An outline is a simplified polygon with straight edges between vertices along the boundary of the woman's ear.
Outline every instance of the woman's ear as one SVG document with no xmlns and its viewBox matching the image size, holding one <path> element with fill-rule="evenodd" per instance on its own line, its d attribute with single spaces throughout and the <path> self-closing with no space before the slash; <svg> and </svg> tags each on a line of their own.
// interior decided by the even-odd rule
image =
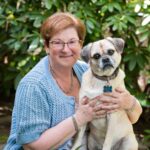
<svg viewBox="0 0 150 150">
<path fill-rule="evenodd" d="M 44 48 L 47 55 L 49 55 L 49 50 L 50 50 L 48 45 L 47 44 L 45 40 L 44 43 Z"/>
</svg>

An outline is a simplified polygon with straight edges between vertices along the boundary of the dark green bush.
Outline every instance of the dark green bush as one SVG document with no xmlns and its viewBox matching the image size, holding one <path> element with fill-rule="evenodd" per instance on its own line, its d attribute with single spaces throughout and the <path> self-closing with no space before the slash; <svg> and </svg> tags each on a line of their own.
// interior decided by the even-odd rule
<svg viewBox="0 0 150 150">
<path fill-rule="evenodd" d="M 126 83 L 127 87 L 133 94 L 137 96 L 141 103 L 146 106 L 148 105 L 149 93 L 143 92 L 140 89 L 137 83 L 139 76 L 143 75 L 143 76 L 147 78 L 146 85 L 150 80 L 150 69 L 149 65 L 150 53 L 150 5 L 147 0 L 140 1 L 140 0 L 125 1 L 119 0 L 118 1 L 112 0 L 82 0 L 84 1 L 76 0 L 77 1 L 67 0 L 62 1 L 56 0 L 16 0 L 18 1 L 10 0 L 1 0 L 0 5 L 0 71 L 1 69 L 0 78 L 0 94 L 2 99 L 4 100 L 8 99 L 11 95 L 14 96 L 15 89 L 19 81 L 36 63 L 39 59 L 45 55 L 43 48 L 43 42 L 40 35 L 40 28 L 41 24 L 45 18 L 49 16 L 53 13 L 57 11 L 68 11 L 74 14 L 83 20 L 86 26 L 87 30 L 87 34 L 86 39 L 84 44 L 103 38 L 107 36 L 122 37 L 126 42 L 123 60 L 122 65 L 127 75 L 126 79 Z"/>
</svg>

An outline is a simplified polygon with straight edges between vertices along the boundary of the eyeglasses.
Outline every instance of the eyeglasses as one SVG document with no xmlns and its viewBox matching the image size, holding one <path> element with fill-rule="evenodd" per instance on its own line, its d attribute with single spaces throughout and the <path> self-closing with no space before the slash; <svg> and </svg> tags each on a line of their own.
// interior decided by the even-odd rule
<svg viewBox="0 0 150 150">
<path fill-rule="evenodd" d="M 57 40 L 51 41 L 49 42 L 50 46 L 50 48 L 60 50 L 64 49 L 66 43 L 69 49 L 74 49 L 80 46 L 82 46 L 83 42 L 82 40 L 72 39 L 74 40 L 71 40 L 67 42 L 65 42 L 61 40 Z"/>
</svg>

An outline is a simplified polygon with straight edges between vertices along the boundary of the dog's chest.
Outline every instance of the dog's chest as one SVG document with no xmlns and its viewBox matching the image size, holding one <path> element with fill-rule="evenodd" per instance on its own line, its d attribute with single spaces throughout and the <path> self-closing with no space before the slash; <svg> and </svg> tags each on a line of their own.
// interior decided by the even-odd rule
<svg viewBox="0 0 150 150">
<path fill-rule="evenodd" d="M 106 81 L 98 79 L 92 75 L 91 71 L 89 69 L 88 71 L 84 73 L 82 82 L 81 87 L 80 94 L 80 98 L 84 97 L 85 96 L 86 96 L 91 99 L 102 94 L 104 92 L 104 88 L 108 86 L 112 86 L 111 87 L 113 91 L 116 87 L 123 87 L 124 85 L 124 76 L 125 78 L 124 72 L 120 70 L 116 78 L 112 80 L 111 79 L 108 84 L 108 81 Z"/>
<path fill-rule="evenodd" d="M 87 83 L 85 84 L 83 88 L 81 88 L 81 91 L 82 95 L 86 96 L 91 99 L 102 94 L 103 93 L 105 88 L 108 86 L 108 87 L 111 86 L 112 88 L 113 89 L 117 87 L 117 81 L 116 83 L 112 81 L 110 84 L 106 81 L 102 81 L 93 77 L 91 78 L 93 79 L 86 80 Z"/>
</svg>

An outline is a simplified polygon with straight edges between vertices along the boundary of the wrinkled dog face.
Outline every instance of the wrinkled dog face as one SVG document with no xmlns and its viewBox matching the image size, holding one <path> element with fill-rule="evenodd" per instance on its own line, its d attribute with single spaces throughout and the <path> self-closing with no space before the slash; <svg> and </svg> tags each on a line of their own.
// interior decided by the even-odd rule
<svg viewBox="0 0 150 150">
<path fill-rule="evenodd" d="M 86 61 L 90 61 L 91 68 L 95 74 L 99 75 L 100 76 L 110 76 L 115 70 L 119 65 L 121 60 L 121 54 L 123 50 L 124 46 L 124 42 L 122 39 L 118 38 L 110 38 L 111 37 L 91 43 L 84 47 L 81 53 L 82 58 Z"/>
</svg>

